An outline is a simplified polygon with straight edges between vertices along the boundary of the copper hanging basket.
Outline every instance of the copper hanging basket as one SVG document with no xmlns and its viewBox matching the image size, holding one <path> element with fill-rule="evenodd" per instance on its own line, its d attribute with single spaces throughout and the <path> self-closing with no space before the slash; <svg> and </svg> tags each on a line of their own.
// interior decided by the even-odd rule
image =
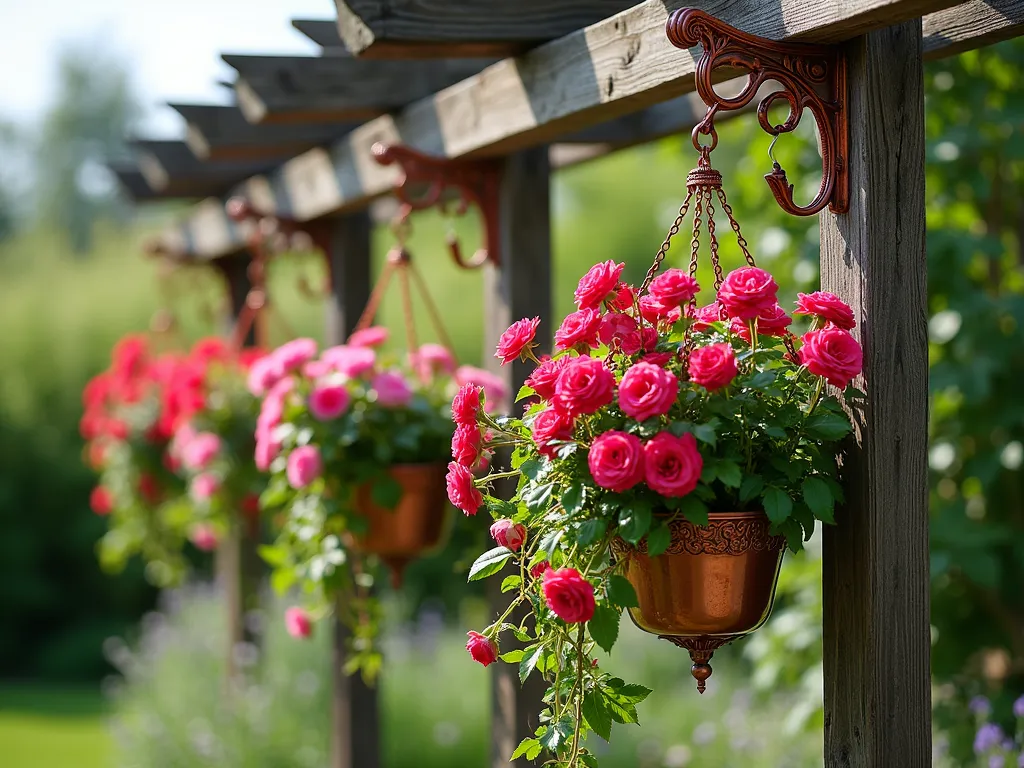
<svg viewBox="0 0 1024 768">
<path fill-rule="evenodd" d="M 662 637 L 689 651 L 694 666 L 690 669 L 702 694 L 712 670 L 708 662 L 716 649 L 761 627 L 770 616 L 785 546 L 785 537 L 771 535 L 769 520 L 762 510 L 742 512 L 712 512 L 707 527 L 697 526 L 679 517 L 669 522 L 672 538 L 666 553 L 652 557 L 647 554 L 645 540 L 635 547 L 622 540 L 615 541 L 613 548 L 627 578 L 637 593 L 639 606 L 629 610 L 633 622 L 642 630 Z"/>
<path fill-rule="evenodd" d="M 355 494 L 355 508 L 368 522 L 367 532 L 357 537 L 356 545 L 360 551 L 378 556 L 391 570 L 393 586 L 397 587 L 401 585 L 405 567 L 413 560 L 438 546 L 442 539 L 448 507 L 446 495 L 446 465 L 442 463 L 393 465 L 387 473 L 402 486 L 402 497 L 394 509 L 383 508 L 372 500 L 372 484 L 365 484 L 358 487 Z"/>
</svg>

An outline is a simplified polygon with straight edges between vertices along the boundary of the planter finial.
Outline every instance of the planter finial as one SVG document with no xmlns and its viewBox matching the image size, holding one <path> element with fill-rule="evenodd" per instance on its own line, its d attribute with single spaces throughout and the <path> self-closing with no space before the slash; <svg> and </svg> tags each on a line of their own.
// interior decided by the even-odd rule
<svg viewBox="0 0 1024 768">
<path fill-rule="evenodd" d="M 693 663 L 690 674 L 695 678 L 698 692 L 702 694 L 706 691 L 706 681 L 712 675 L 713 670 L 709 663 L 715 650 L 733 641 L 737 636 L 712 637 L 707 635 L 695 637 L 660 635 L 661 639 L 668 640 L 679 647 L 687 650 Z"/>
</svg>

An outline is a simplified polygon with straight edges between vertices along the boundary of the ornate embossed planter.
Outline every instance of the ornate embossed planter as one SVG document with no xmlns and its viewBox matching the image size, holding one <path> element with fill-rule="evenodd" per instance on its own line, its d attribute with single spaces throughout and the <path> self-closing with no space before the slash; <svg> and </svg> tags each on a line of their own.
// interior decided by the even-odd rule
<svg viewBox="0 0 1024 768">
<path fill-rule="evenodd" d="M 671 522 L 672 541 L 666 553 L 653 557 L 648 556 L 645 541 L 634 547 L 621 540 L 614 542 L 613 549 L 638 597 L 639 607 L 630 609 L 631 618 L 639 628 L 668 640 L 689 651 L 694 666 L 690 669 L 702 694 L 712 670 L 708 662 L 716 649 L 759 628 L 770 615 L 785 544 L 784 537 L 770 535 L 768 517 L 761 511 L 711 513 L 708 526 L 701 528 L 679 517 Z"/>
<path fill-rule="evenodd" d="M 403 491 L 400 501 L 393 510 L 373 503 L 371 486 L 367 484 L 357 488 L 355 498 L 356 510 L 368 520 L 369 526 L 366 533 L 358 537 L 357 546 L 361 551 L 376 555 L 388 566 L 392 574 L 392 582 L 396 587 L 401 584 L 403 572 L 409 562 L 437 546 L 441 541 L 447 509 L 446 486 L 445 481 L 446 467 L 443 463 L 395 465 L 388 470 L 389 475 L 401 484 Z"/>
</svg>

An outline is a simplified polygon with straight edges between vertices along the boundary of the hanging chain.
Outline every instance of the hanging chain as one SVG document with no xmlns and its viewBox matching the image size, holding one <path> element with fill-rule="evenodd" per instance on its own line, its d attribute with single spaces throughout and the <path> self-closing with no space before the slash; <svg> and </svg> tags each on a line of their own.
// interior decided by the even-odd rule
<svg viewBox="0 0 1024 768">
<path fill-rule="evenodd" d="M 437 335 L 442 344 L 454 354 L 454 348 L 450 338 L 446 331 L 439 311 L 428 291 L 425 282 L 419 272 L 415 265 L 410 262 L 408 269 L 419 291 Z"/>
<path fill-rule="evenodd" d="M 672 238 L 678 234 L 687 214 L 694 189 L 690 188 L 676 218 L 670 229 L 645 277 L 637 296 L 642 295 L 647 289 L 657 273 L 670 247 Z M 696 240 L 697 233 L 695 228 L 693 236 Z"/>
<path fill-rule="evenodd" d="M 375 317 L 381 301 L 388 285 L 392 274 L 396 268 L 396 263 L 391 259 L 390 253 L 383 270 L 355 327 L 353 333 L 365 329 L 371 325 Z"/>
<path fill-rule="evenodd" d="M 408 255 L 405 260 L 398 265 L 399 284 L 405 325 L 407 348 L 410 353 L 414 353 L 418 348 L 412 302 L 409 286 L 409 276 L 408 272 L 409 264 Z"/>
<path fill-rule="evenodd" d="M 716 234 L 716 225 L 714 219 L 713 191 L 709 188 L 705 188 L 707 211 L 708 227 L 710 246 L 710 257 L 715 276 L 714 286 L 716 294 L 724 281 L 719 255 L 719 246 Z"/>
<path fill-rule="evenodd" d="M 749 266 L 756 267 L 755 261 L 749 251 L 747 242 L 741 233 L 739 224 L 735 218 L 733 211 L 727 200 L 724 190 L 719 186 L 717 193 L 723 209 L 729 219 L 731 226 L 737 237 L 737 241 L 746 261 Z"/>
</svg>

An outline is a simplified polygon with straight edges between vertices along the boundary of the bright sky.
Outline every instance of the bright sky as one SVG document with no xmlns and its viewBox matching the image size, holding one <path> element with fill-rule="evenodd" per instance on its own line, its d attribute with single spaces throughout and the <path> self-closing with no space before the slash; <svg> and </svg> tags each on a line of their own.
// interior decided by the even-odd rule
<svg viewBox="0 0 1024 768">
<path fill-rule="evenodd" d="M 107 0 L 0 0 L 0 117 L 26 124 L 37 119 L 53 97 L 57 52 L 64 41 L 84 40 L 107 52 L 117 53 L 130 63 L 135 84 L 149 116 L 145 132 L 162 136 L 183 136 L 183 126 L 177 114 L 163 105 L 167 100 L 226 104 L 230 94 L 215 81 L 233 79 L 233 70 L 219 59 L 220 52 L 278 54 L 317 53 L 320 49 L 289 25 L 290 18 L 335 18 L 333 0 Z"/>
</svg>

